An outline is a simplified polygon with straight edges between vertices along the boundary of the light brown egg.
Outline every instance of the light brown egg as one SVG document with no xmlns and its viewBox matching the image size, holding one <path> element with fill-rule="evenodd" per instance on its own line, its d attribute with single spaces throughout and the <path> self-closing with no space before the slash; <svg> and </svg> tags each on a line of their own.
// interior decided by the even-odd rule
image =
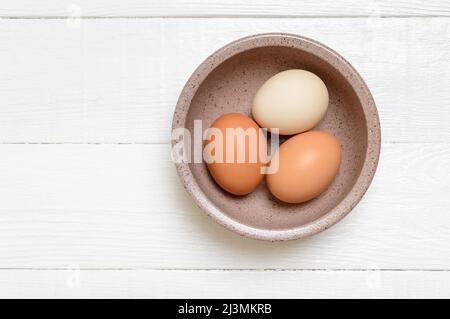
<svg viewBox="0 0 450 319">
<path fill-rule="evenodd" d="M 278 170 L 273 174 L 267 175 L 267 185 L 272 194 L 282 201 L 289 203 L 301 203 L 315 198 L 329 186 L 337 174 L 341 160 L 341 152 L 340 145 L 336 138 L 329 134 L 317 131 L 311 131 L 305 133 L 299 134 L 291 138 L 282 144 L 273 156 L 271 166 L 276 167 L 278 166 Z"/>
<path fill-rule="evenodd" d="M 255 121 L 239 113 L 231 113 L 220 116 L 211 126 L 206 135 L 203 155 L 210 173 L 219 186 L 228 192 L 237 195 L 244 195 L 253 191 L 261 182 L 264 176 L 264 168 L 267 156 L 267 142 L 265 136 L 261 135 L 261 130 Z M 217 132 L 220 132 L 223 137 L 223 142 L 221 146 L 218 142 Z M 227 129 L 231 129 L 232 135 L 227 134 Z"/>
</svg>

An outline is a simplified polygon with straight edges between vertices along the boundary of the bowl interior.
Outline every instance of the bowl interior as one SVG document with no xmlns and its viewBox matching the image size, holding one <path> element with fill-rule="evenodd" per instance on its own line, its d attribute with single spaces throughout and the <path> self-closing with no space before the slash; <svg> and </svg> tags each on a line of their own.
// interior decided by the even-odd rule
<svg viewBox="0 0 450 319">
<path fill-rule="evenodd" d="M 250 116 L 253 97 L 260 86 L 273 75 L 281 71 L 294 68 L 308 70 L 318 75 L 326 84 L 330 97 L 329 107 L 325 117 L 314 129 L 329 132 L 339 139 L 342 149 L 342 161 L 338 175 L 329 188 L 318 197 L 306 203 L 293 205 L 283 203 L 274 198 L 263 183 L 252 193 L 243 197 L 231 195 L 221 189 L 211 177 L 205 164 L 189 164 L 191 172 L 199 187 L 214 205 L 224 213 L 236 221 L 252 227 L 270 230 L 278 230 L 295 228 L 308 224 L 325 215 L 343 199 L 355 183 L 361 171 L 365 158 L 367 146 L 367 132 L 366 121 L 361 103 L 355 91 L 345 77 L 337 70 L 321 58 L 296 48 L 281 46 L 255 48 L 235 55 L 216 67 L 201 84 L 190 104 L 186 119 L 186 128 L 193 132 L 194 120 L 202 120 L 204 130 L 220 115 L 231 112 L 239 112 Z"/>
</svg>

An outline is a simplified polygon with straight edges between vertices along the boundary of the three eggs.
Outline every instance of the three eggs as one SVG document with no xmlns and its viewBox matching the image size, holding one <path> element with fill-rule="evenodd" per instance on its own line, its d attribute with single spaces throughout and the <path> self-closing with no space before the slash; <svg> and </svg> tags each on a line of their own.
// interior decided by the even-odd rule
<svg viewBox="0 0 450 319">
<path fill-rule="evenodd" d="M 341 160 L 341 152 L 340 145 L 336 138 L 327 133 L 318 131 L 308 131 L 318 124 L 327 111 L 329 100 L 328 91 L 325 84 L 317 75 L 305 70 L 294 69 L 278 73 L 265 82 L 256 93 L 253 103 L 252 112 L 254 120 L 239 113 L 224 114 L 215 120 L 207 132 L 203 154 L 211 154 L 206 159 L 209 172 L 218 185 L 228 192 L 235 195 L 246 195 L 255 190 L 265 177 L 267 186 L 272 194 L 281 201 L 289 203 L 301 203 L 315 198 L 329 186 L 337 174 Z M 275 134 L 291 136 L 273 152 L 270 159 L 267 154 L 268 147 L 266 135 L 261 133 L 261 128 Z M 219 144 L 218 135 L 222 139 Z"/>
</svg>

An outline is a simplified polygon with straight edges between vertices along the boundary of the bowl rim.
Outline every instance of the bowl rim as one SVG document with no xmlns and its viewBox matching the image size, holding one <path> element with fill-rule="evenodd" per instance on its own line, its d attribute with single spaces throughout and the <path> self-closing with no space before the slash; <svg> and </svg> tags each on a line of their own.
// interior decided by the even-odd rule
<svg viewBox="0 0 450 319">
<path fill-rule="evenodd" d="M 243 236 L 259 240 L 278 241 L 292 240 L 310 236 L 325 230 L 334 225 L 344 217 L 354 208 L 364 195 L 372 181 L 379 161 L 381 142 L 381 131 L 378 113 L 375 102 L 367 85 L 354 67 L 339 54 L 330 48 L 312 39 L 299 35 L 287 33 L 262 33 L 244 37 L 229 43 L 216 51 L 208 57 L 200 64 L 187 81 L 180 95 L 174 112 L 172 124 L 172 132 L 176 129 L 185 127 L 186 119 L 191 102 L 200 86 L 210 73 L 222 63 L 236 55 L 255 48 L 274 46 L 289 47 L 305 51 L 320 58 L 328 63 L 344 76 L 356 93 L 361 103 L 367 127 L 367 146 L 364 163 L 359 176 L 351 189 L 339 203 L 323 216 L 307 224 L 293 228 L 272 230 L 253 227 L 244 224 L 228 216 L 223 212 L 206 196 L 197 183 L 187 163 L 175 163 L 177 172 L 185 189 L 191 196 L 199 207 L 211 218 L 226 228 Z M 171 146 L 175 145 L 176 141 L 172 139 Z"/>
</svg>

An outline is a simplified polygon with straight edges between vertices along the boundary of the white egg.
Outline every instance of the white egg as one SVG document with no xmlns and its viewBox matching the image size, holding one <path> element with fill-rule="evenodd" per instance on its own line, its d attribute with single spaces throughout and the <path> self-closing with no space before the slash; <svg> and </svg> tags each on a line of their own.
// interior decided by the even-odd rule
<svg viewBox="0 0 450 319">
<path fill-rule="evenodd" d="M 295 69 L 281 72 L 273 76 L 263 84 L 256 94 L 253 103 L 252 113 L 254 118 L 261 127 L 269 129 L 278 128 L 280 134 L 289 135 L 300 133 L 315 127 L 325 114 L 328 107 L 329 97 L 327 88 L 323 81 L 315 74 L 305 70 Z"/>
</svg>

